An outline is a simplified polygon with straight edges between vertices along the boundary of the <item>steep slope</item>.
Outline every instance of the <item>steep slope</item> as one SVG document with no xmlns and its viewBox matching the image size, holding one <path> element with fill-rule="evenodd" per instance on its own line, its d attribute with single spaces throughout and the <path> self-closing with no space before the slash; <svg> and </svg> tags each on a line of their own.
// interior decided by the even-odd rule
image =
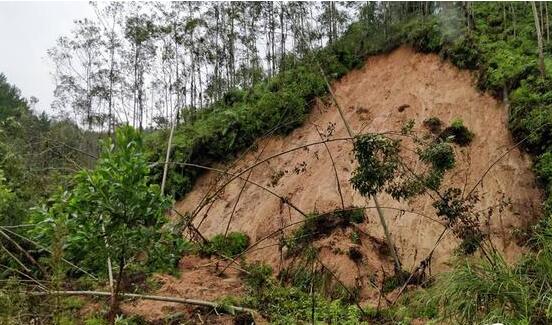
<svg viewBox="0 0 552 325">
<path fill-rule="evenodd" d="M 428 117 L 437 117 L 447 124 L 455 118 L 461 118 L 466 126 L 475 133 L 474 141 L 467 147 L 456 147 L 457 167 L 447 175 L 445 183 L 470 190 L 494 161 L 510 149 L 514 144 L 507 128 L 507 108 L 495 99 L 476 90 L 471 73 L 459 70 L 435 55 L 419 54 L 408 48 L 399 48 L 391 53 L 370 58 L 362 69 L 351 72 L 332 86 L 355 133 L 399 130 L 409 118 L 416 121 L 415 130 L 422 131 L 422 122 Z M 540 207 L 541 194 L 536 187 L 529 156 L 515 148 L 494 165 L 477 188 L 480 200 L 476 206 L 489 214 L 489 219 L 480 221 L 491 234 L 497 248 L 503 251 L 509 260 L 515 259 L 522 251 L 516 242 L 516 233 L 531 224 Z M 324 145 L 315 145 L 275 157 L 253 169 L 248 181 L 259 184 L 284 197 L 304 212 L 325 212 L 341 207 L 330 156 Z M 384 252 L 383 233 L 374 208 L 365 211 L 366 221 L 359 226 L 361 244 L 353 244 L 349 238 L 352 229 L 338 229 L 318 242 L 321 261 L 348 285 L 362 287 L 361 296 L 365 301 L 378 296 L 378 289 L 369 284 L 392 271 L 391 259 Z M 432 249 L 443 228 L 437 219 L 429 197 L 423 197 L 400 203 L 383 195 L 380 199 L 405 270 L 413 269 Z M 268 192 L 251 183 L 246 183 L 235 209 L 229 229 L 247 233 L 253 243 L 285 226 L 303 219 L 302 215 Z M 261 160 L 287 150 L 321 140 L 320 132 L 333 131 L 330 138 L 344 138 L 347 134 L 336 108 L 319 100 L 306 123 L 285 137 L 269 137 L 258 141 L 256 148 L 229 166 L 218 166 L 223 170 L 230 167 L 229 173 L 236 173 Z M 207 238 L 224 231 L 245 181 L 237 179 L 228 184 L 214 199 L 200 208 L 194 223 Z M 373 207 L 373 202 L 367 201 L 353 190 L 349 182 L 354 165 L 351 142 L 335 141 L 327 144 L 336 166 L 345 206 Z M 202 199 L 213 194 L 213 189 L 225 183 L 228 177 L 216 172 L 208 172 L 198 180 L 193 191 L 176 205 L 181 214 L 194 211 Z M 260 260 L 270 264 L 277 273 L 287 264 L 277 244 L 284 232 L 278 232 L 246 255 L 247 260 Z M 431 272 L 445 271 L 459 241 L 449 232 L 436 248 L 431 265 Z M 354 245 L 363 255 L 362 263 L 355 263 L 345 253 Z M 288 233 L 295 227 L 288 227 L 284 233 Z"/>
</svg>

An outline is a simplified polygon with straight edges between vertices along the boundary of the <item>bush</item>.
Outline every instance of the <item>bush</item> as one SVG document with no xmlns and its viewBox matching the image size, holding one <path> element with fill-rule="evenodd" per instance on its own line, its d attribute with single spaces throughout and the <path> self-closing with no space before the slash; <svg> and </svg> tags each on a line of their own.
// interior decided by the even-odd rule
<svg viewBox="0 0 552 325">
<path fill-rule="evenodd" d="M 365 218 L 363 209 L 359 208 L 351 208 L 353 209 L 339 210 L 322 214 L 310 214 L 302 225 L 292 233 L 291 238 L 285 242 L 289 249 L 288 254 L 292 255 L 298 253 L 308 246 L 312 242 L 330 234 L 336 229 L 341 228 L 345 228 L 349 226 L 353 223 L 362 223 Z"/>
<path fill-rule="evenodd" d="M 444 142 L 449 140 L 461 146 L 467 146 L 472 142 L 474 135 L 468 128 L 463 125 L 463 121 L 457 118 L 453 120 L 450 126 L 446 128 L 441 132 L 439 136 Z"/>
<path fill-rule="evenodd" d="M 255 291 L 261 290 L 265 286 L 269 284 L 273 271 L 270 266 L 260 262 L 252 262 L 254 263 L 244 265 L 244 268 L 247 272 L 245 276 L 245 283 L 251 288 Z"/>
<path fill-rule="evenodd" d="M 246 234 L 238 232 L 229 232 L 226 237 L 221 234 L 216 235 L 210 240 L 205 244 L 200 247 L 200 254 L 204 255 L 209 256 L 216 254 L 222 255 L 226 257 L 234 257 L 240 254 L 246 250 L 249 245 L 249 238 Z"/>
<path fill-rule="evenodd" d="M 292 287 L 274 286 L 267 286 L 259 294 L 246 298 L 245 302 L 250 306 L 261 312 L 269 320 L 271 324 L 302 324 L 311 321 L 311 317 L 313 301 L 316 307 L 315 312 L 315 321 L 330 324 L 368 324 L 362 321 L 362 314 L 358 307 L 343 303 L 340 299 L 332 300 L 328 300 L 316 293 L 312 295 L 297 288 Z"/>
</svg>

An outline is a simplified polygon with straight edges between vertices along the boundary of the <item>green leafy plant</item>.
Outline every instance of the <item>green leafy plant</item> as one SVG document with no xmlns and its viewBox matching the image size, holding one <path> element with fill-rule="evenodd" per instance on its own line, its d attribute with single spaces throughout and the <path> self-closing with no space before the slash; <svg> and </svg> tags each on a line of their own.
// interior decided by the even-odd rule
<svg viewBox="0 0 552 325">
<path fill-rule="evenodd" d="M 239 232 L 229 232 L 226 237 L 221 234 L 216 235 L 210 240 L 204 244 L 200 248 L 200 254 L 209 256 L 215 254 L 219 254 L 228 257 L 233 257 L 243 252 L 249 245 L 249 238 L 246 234 Z"/>
<path fill-rule="evenodd" d="M 288 254 L 291 255 L 296 254 L 302 251 L 310 245 L 314 241 L 328 235 L 334 230 L 339 228 L 343 229 L 348 227 L 355 223 L 362 223 L 365 218 L 363 209 L 355 208 L 343 210 L 337 210 L 322 214 L 313 213 L 308 216 L 303 224 L 292 233 L 289 239 L 284 240 L 284 244 L 288 247 Z"/>
<path fill-rule="evenodd" d="M 462 119 L 457 118 L 452 121 L 450 126 L 446 128 L 441 132 L 439 136 L 442 140 L 447 141 L 449 140 L 461 146 L 465 146 L 469 145 L 472 141 L 474 137 L 474 135 L 468 128 L 464 126 Z"/>
<path fill-rule="evenodd" d="M 138 261 L 147 262 L 137 256 L 142 253 L 151 254 L 163 235 L 162 227 L 166 221 L 165 212 L 170 202 L 167 198 L 161 195 L 158 186 L 149 182 L 149 168 L 142 147 L 142 140 L 140 134 L 130 127 L 119 127 L 113 140 L 109 139 L 103 142 L 103 150 L 95 168 L 91 170 L 84 170 L 76 174 L 73 181 L 74 185 L 70 192 L 63 192 L 56 198 L 50 208 L 37 217 L 62 219 L 71 235 L 67 239 L 66 249 L 73 260 L 78 259 L 90 261 L 96 267 L 103 267 L 108 257 L 116 267 L 114 274 L 115 283 L 110 306 L 109 319 L 113 324 L 119 303 L 118 296 L 127 266 Z M 35 229 L 39 236 L 44 235 L 39 229 Z"/>
</svg>

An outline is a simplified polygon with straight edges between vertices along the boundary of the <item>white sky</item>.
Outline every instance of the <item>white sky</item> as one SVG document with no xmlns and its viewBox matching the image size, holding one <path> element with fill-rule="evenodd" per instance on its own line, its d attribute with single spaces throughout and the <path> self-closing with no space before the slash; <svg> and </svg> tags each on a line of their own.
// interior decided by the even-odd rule
<svg viewBox="0 0 552 325">
<path fill-rule="evenodd" d="M 18 87 L 21 91 L 23 96 L 27 98 L 34 96 L 38 98 L 39 102 L 35 109 L 39 112 L 44 111 L 50 111 L 50 105 L 53 100 L 54 83 L 51 77 L 52 68 L 47 58 L 47 49 L 53 47 L 58 37 L 67 34 L 71 31 L 74 20 L 86 17 L 93 17 L 95 13 L 87 1 L 12 1 L 6 2 L 0 1 L 0 72 L 4 73 L 10 83 Z"/>
</svg>

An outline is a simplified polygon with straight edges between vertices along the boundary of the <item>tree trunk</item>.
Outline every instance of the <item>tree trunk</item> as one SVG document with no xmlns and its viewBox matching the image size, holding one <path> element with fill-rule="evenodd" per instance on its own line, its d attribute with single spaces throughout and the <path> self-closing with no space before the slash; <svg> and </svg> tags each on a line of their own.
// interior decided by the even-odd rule
<svg viewBox="0 0 552 325">
<path fill-rule="evenodd" d="M 114 290 L 113 290 L 110 301 L 110 309 L 108 313 L 108 321 L 110 325 L 114 325 L 117 314 L 119 311 L 119 292 L 121 288 L 121 283 L 123 278 L 125 265 L 124 261 L 124 257 L 121 257 L 119 263 L 119 270 Z"/>
<path fill-rule="evenodd" d="M 538 61 L 540 73 L 542 78 L 544 78 L 546 74 L 544 62 L 543 43 L 543 42 L 539 19 L 539 15 L 536 6 L 535 1 L 531 1 L 531 4 L 534 17 L 535 26 L 537 34 L 538 49 L 539 53 Z"/>
<path fill-rule="evenodd" d="M 549 21 L 548 6 L 548 2 L 545 2 L 545 7 L 546 31 L 546 41 L 549 42 L 550 40 L 550 30 Z"/>
<path fill-rule="evenodd" d="M 516 37 L 516 15 L 514 5 L 515 4 L 511 3 L 510 6 L 512 14 L 513 26 L 513 35 L 515 39 Z"/>
</svg>

